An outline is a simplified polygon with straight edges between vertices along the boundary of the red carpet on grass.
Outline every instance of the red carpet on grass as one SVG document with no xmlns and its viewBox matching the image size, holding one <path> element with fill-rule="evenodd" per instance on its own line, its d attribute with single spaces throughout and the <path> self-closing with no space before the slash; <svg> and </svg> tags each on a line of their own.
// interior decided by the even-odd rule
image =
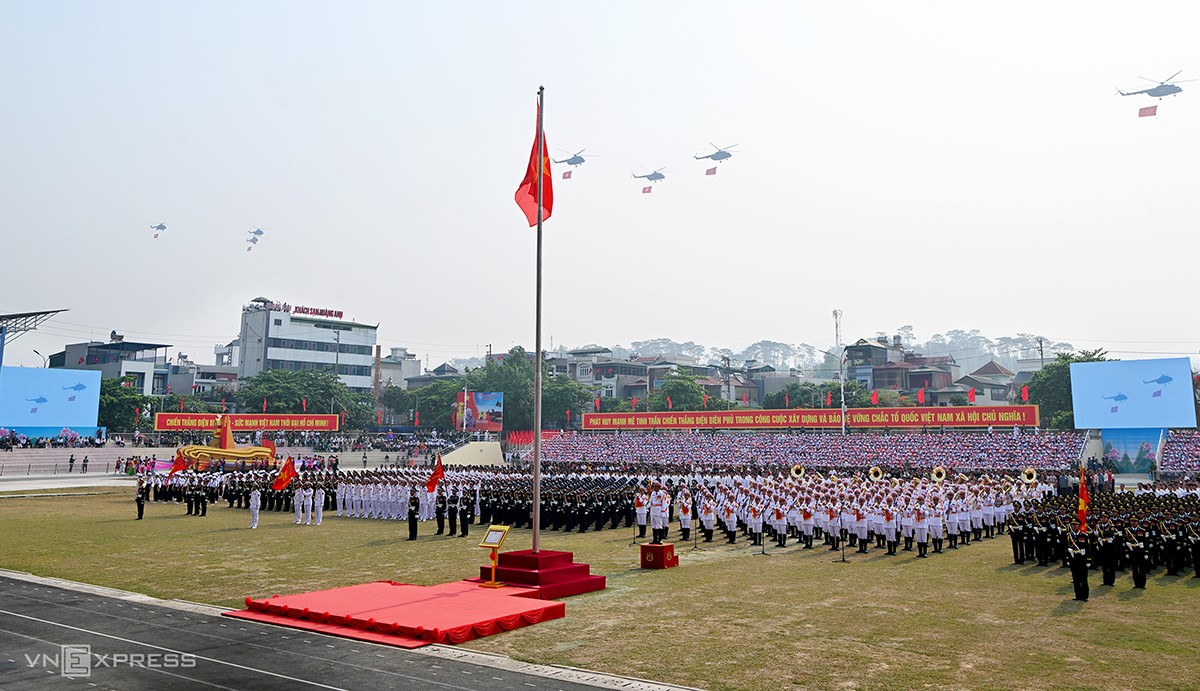
<svg viewBox="0 0 1200 691">
<path fill-rule="evenodd" d="M 491 589 L 461 581 L 428 587 L 381 581 L 334 589 L 259 599 L 246 598 L 247 609 L 223 613 L 227 616 L 280 625 L 344 637 L 411 648 L 436 643 L 453 644 L 565 616 L 565 603 L 540 600 L 536 591 L 518 587 Z"/>
</svg>

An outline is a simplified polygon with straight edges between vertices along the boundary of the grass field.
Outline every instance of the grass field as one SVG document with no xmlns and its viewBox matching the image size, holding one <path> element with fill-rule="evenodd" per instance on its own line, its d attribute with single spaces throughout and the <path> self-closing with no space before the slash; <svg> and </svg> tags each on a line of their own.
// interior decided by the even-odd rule
<svg viewBox="0 0 1200 691">
<path fill-rule="evenodd" d="M 838 688 L 843 689 L 1063 689 L 1200 689 L 1200 579 L 1170 578 L 1156 572 L 1145 591 L 1133 590 L 1128 575 L 1119 574 L 1116 588 L 1102 588 L 1094 571 L 1090 603 L 1074 603 L 1067 569 L 1012 566 L 1007 536 L 927 559 L 848 554 L 849 564 L 836 563 L 829 551 L 772 550 L 774 557 L 751 556 L 758 548 L 713 544 L 707 551 L 690 553 L 680 544 L 681 567 L 661 572 L 637 569 L 637 548 L 629 546 L 631 529 L 576 534 L 543 533 L 542 548 L 572 551 L 608 579 L 609 589 L 568 599 L 566 618 L 470 642 L 467 647 L 545 664 L 561 664 L 712 689 Z M 130 491 L 95 496 L 0 499 L 0 567 L 157 595 L 240 608 L 243 597 L 290 593 L 379 580 L 432 584 L 475 575 L 485 560 L 477 525 L 470 539 L 433 537 L 433 523 L 423 523 L 418 542 L 405 542 L 406 523 L 328 517 L 322 527 L 293 526 L 291 514 L 264 512 L 258 531 L 247 530 L 249 513 L 214 505 L 205 519 L 185 516 L 183 506 L 147 504 L 146 519 L 137 523 Z M 513 531 L 505 547 L 529 548 L 530 531 Z"/>
</svg>

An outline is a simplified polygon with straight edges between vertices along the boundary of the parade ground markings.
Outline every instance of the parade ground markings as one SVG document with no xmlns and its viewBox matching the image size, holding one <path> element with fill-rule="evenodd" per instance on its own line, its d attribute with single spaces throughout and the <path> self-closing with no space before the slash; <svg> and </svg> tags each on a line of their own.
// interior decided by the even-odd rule
<svg viewBox="0 0 1200 691">
<path fill-rule="evenodd" d="M 676 543 L 680 568 L 648 571 L 637 568 L 638 547 L 630 545 L 634 528 L 582 533 L 543 532 L 542 548 L 569 551 L 608 579 L 608 589 L 567 599 L 567 617 L 464 644 L 466 648 L 542 664 L 563 665 L 712 689 L 845 688 L 1142 688 L 1189 688 L 1200 673 L 1194 641 L 1200 638 L 1200 579 L 1167 577 L 1157 570 L 1145 591 L 1132 590 L 1129 575 L 1119 574 L 1116 588 L 1102 588 L 1098 572 L 1092 572 L 1090 603 L 1074 603 L 1068 569 L 1013 565 L 1007 535 L 921 560 L 911 551 L 889 558 L 873 547 L 867 556 L 848 552 L 846 565 L 827 549 L 766 548 L 773 557 L 760 557 L 743 537 L 735 547 L 715 541 L 692 553 L 690 543 Z M 183 504 L 147 503 L 145 520 L 137 522 L 131 492 L 83 496 L 12 498 L 0 502 L 0 567 L 160 596 L 241 609 L 244 597 L 301 592 L 379 580 L 429 585 L 476 575 L 487 554 L 477 547 L 481 526 L 472 526 L 470 538 L 434 536 L 434 522 L 421 523 L 419 541 L 408 543 L 406 522 L 340 518 L 326 512 L 323 526 L 295 526 L 292 512 L 263 512 L 258 530 L 249 531 L 249 512 L 211 503 L 206 517 L 186 516 Z M 513 530 L 504 547 L 525 550 L 532 544 L 529 530 Z"/>
</svg>

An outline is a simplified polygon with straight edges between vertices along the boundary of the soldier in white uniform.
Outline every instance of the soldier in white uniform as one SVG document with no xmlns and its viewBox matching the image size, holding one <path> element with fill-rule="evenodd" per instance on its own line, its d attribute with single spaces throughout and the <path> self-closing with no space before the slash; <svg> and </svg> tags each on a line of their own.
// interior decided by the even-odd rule
<svg viewBox="0 0 1200 691">
<path fill-rule="evenodd" d="M 251 519 L 250 529 L 256 529 L 259 521 L 260 503 L 261 493 L 258 484 L 255 484 L 250 494 L 249 503 L 249 508 Z"/>
<path fill-rule="evenodd" d="M 318 481 L 315 485 L 312 498 L 312 509 L 315 515 L 315 525 L 321 525 L 325 498 L 325 492 L 322 484 Z"/>
</svg>

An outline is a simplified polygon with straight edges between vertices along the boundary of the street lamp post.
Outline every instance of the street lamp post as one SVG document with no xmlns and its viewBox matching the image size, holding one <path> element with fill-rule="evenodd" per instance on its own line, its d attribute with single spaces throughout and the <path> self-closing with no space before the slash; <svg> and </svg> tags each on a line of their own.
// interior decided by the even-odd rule
<svg viewBox="0 0 1200 691">
<path fill-rule="evenodd" d="M 37 350 L 33 348 L 33 352 L 37 355 L 42 358 L 43 362 L 43 367 L 48 369 L 48 361 L 47 357 L 43 355 Z"/>
</svg>

